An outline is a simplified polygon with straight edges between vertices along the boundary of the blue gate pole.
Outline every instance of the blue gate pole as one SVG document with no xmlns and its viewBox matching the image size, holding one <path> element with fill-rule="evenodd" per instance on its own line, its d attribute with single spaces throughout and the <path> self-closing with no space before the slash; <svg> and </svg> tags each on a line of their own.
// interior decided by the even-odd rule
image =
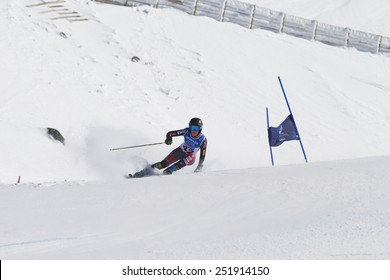
<svg viewBox="0 0 390 280">
<path fill-rule="evenodd" d="M 274 166 L 274 161 L 273 157 L 272 148 L 269 142 L 269 120 L 268 107 L 266 107 L 266 111 L 267 125 L 268 142 L 269 143 L 270 153 L 272 166 Z"/>
<path fill-rule="evenodd" d="M 278 75 L 278 78 L 283 94 L 289 111 L 291 115 L 293 115 L 287 98 L 282 82 L 280 77 Z M 294 120 L 295 126 L 297 130 L 297 133 L 299 138 L 299 142 L 305 159 L 306 163 L 308 162 L 304 148 L 299 133 L 295 120 L 294 118 Z"/>
</svg>

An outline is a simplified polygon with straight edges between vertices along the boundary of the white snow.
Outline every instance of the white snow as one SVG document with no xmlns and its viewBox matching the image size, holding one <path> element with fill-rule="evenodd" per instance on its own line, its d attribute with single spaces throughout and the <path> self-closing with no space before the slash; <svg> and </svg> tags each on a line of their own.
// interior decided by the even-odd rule
<svg viewBox="0 0 390 280">
<path fill-rule="evenodd" d="M 390 58 L 331 46 L 262 30 L 249 30 L 230 23 L 221 23 L 205 17 L 193 17 L 175 10 L 146 7 L 130 8 L 101 4 L 86 0 L 67 0 L 62 4 L 88 21 L 70 22 L 61 18 L 46 5 L 27 7 L 39 0 L 2 0 L 0 6 L 0 259 L 390 259 L 390 253 L 390 155 Z M 258 5 L 300 16 L 389 36 L 389 17 L 382 16 L 390 7 L 389 1 L 320 1 L 314 6 L 311 1 L 257 1 Z M 161 145 L 117 151 L 112 148 L 164 141 L 166 131 L 184 128 L 194 115 L 202 118 L 209 145 L 203 173 L 193 173 L 197 163 L 172 175 L 126 180 L 124 175 L 161 160 L 183 140 L 175 137 L 172 146 Z M 287 142 L 273 149 L 276 166 L 271 167 L 264 109 L 269 108 L 271 126 L 278 126 L 289 113 L 278 82 L 279 75 L 282 80 L 310 163 L 305 163 L 298 141 Z M 46 127 L 57 128 L 65 138 L 65 146 L 54 141 L 45 134 Z M 132 56 L 140 57 L 140 62 L 132 62 Z"/>
</svg>

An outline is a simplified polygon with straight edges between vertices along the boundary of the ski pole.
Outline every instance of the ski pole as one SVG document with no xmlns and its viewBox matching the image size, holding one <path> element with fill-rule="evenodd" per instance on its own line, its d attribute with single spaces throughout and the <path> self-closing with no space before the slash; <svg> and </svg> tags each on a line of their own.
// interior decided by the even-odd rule
<svg viewBox="0 0 390 280">
<path fill-rule="evenodd" d="M 111 151 L 118 150 L 127 149 L 140 147 L 149 146 L 163 144 L 166 142 L 157 142 L 159 143 L 154 143 L 146 144 L 131 146 L 125 147 L 113 148 L 109 150 Z"/>
</svg>

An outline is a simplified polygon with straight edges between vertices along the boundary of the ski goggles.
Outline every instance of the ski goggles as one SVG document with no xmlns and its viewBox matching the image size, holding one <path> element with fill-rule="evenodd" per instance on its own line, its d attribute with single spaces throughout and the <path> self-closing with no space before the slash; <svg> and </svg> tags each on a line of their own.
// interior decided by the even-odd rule
<svg viewBox="0 0 390 280">
<path fill-rule="evenodd" d="M 202 129 L 202 127 L 201 126 L 197 126 L 191 125 L 190 127 L 189 125 L 189 130 L 192 131 L 201 131 Z"/>
</svg>

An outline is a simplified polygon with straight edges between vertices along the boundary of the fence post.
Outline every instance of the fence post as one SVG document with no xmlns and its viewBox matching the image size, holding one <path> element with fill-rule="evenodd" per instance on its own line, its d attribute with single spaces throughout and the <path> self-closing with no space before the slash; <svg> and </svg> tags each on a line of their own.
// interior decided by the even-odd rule
<svg viewBox="0 0 390 280">
<path fill-rule="evenodd" d="M 225 0 L 223 4 L 221 15 L 220 21 L 223 22 L 224 18 L 225 10 L 226 10 L 227 0 Z"/>
<path fill-rule="evenodd" d="M 160 8 L 158 7 L 159 5 L 159 1 L 161 0 L 156 0 L 155 8 Z"/>
<path fill-rule="evenodd" d="M 382 42 L 382 38 L 384 37 L 380 35 L 380 37 L 378 41 L 377 52 L 377 54 L 380 54 L 380 49 Z"/>
<path fill-rule="evenodd" d="M 192 15 L 195 16 L 196 14 L 197 8 L 198 0 L 195 0 L 194 3 L 194 5 Z"/>
<path fill-rule="evenodd" d="M 282 16 L 280 26 L 279 33 L 283 33 L 284 23 L 286 15 L 285 13 L 282 13 Z"/>
<path fill-rule="evenodd" d="M 346 35 L 346 39 L 345 46 L 346 47 L 348 48 L 350 36 L 351 30 L 349 27 Z"/>
<path fill-rule="evenodd" d="M 315 40 L 316 36 L 316 34 L 318 23 L 316 20 L 315 23 L 313 31 L 312 39 Z"/>
<path fill-rule="evenodd" d="M 127 6 L 129 0 L 126 0 L 124 4 L 124 6 Z"/>
<path fill-rule="evenodd" d="M 253 5 L 252 12 L 251 11 L 251 16 L 249 25 L 249 29 L 252 29 L 253 25 L 254 17 L 256 9 L 256 5 Z"/>
</svg>

